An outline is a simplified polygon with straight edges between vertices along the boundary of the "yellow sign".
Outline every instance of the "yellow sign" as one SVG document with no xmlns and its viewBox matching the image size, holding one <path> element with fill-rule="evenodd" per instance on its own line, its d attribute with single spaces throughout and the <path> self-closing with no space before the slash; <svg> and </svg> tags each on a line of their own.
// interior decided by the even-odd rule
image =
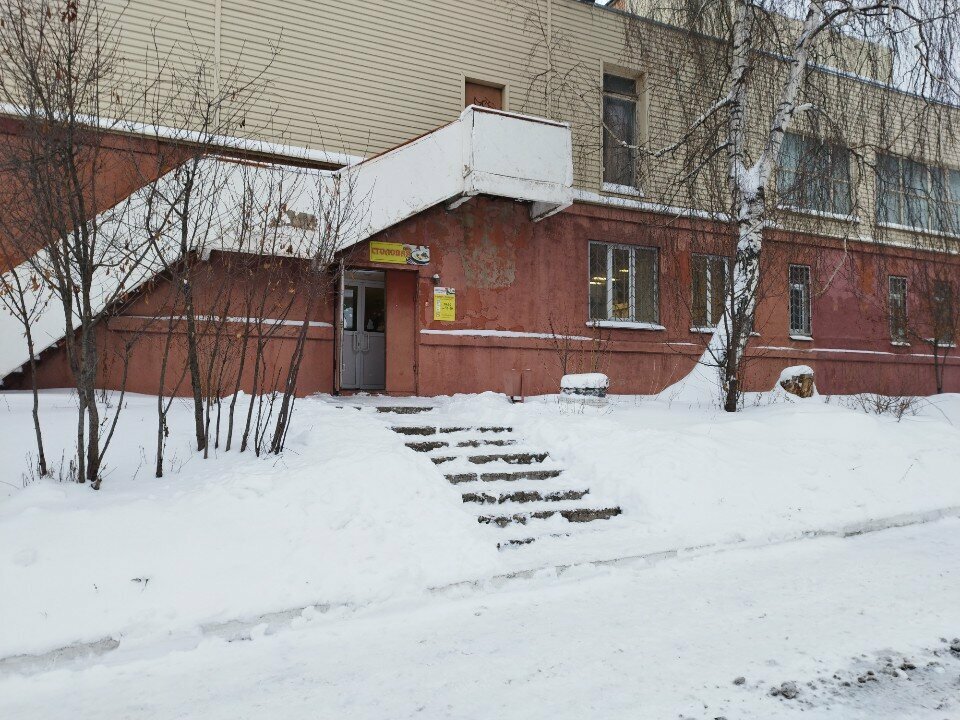
<svg viewBox="0 0 960 720">
<path fill-rule="evenodd" d="M 409 245 L 399 243 L 379 242 L 374 241 L 369 244 L 371 262 L 392 264 L 425 265 L 430 262 L 430 252 L 428 247 Z"/>
<path fill-rule="evenodd" d="M 456 303 L 455 288 L 434 287 L 434 320 L 452 322 L 456 320 Z"/>
</svg>

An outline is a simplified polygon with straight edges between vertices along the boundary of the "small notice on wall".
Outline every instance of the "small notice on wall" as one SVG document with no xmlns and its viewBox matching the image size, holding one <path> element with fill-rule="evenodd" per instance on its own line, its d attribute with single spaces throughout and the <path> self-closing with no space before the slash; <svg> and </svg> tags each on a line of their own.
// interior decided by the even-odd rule
<svg viewBox="0 0 960 720">
<path fill-rule="evenodd" d="M 378 263 L 415 265 L 427 265 L 430 261 L 430 252 L 429 247 L 386 242 L 374 242 L 370 242 L 370 261 Z"/>
<path fill-rule="evenodd" d="M 434 320 L 451 322 L 456 320 L 456 297 L 454 288 L 434 287 Z"/>
</svg>

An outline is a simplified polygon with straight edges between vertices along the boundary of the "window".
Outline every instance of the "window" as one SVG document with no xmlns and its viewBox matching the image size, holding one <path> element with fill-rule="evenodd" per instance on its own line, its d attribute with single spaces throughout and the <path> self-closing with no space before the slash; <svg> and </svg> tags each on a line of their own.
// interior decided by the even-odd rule
<svg viewBox="0 0 960 720">
<path fill-rule="evenodd" d="M 654 324 L 659 322 L 658 300 L 658 250 L 654 248 L 591 242 L 589 252 L 589 289 L 590 319 L 648 323 Z"/>
<path fill-rule="evenodd" d="M 795 265 L 789 265 L 790 335 L 795 336 L 811 337 L 810 271 L 809 266 Z"/>
<path fill-rule="evenodd" d="M 907 281 L 906 277 L 889 276 L 889 291 L 888 298 L 891 342 L 903 344 L 907 342 Z"/>
<path fill-rule="evenodd" d="M 467 79 L 465 82 L 465 88 L 464 92 L 465 100 L 465 107 L 474 106 L 489 108 L 499 110 L 504 109 L 504 91 L 503 87 L 479 82 Z"/>
<path fill-rule="evenodd" d="M 948 233 L 955 235 L 960 234 L 960 171 L 933 167 L 905 158 L 887 155 L 879 155 L 877 165 L 877 220 L 883 223 Z"/>
<path fill-rule="evenodd" d="M 953 284 L 946 280 L 936 280 L 933 287 L 934 297 L 933 311 L 934 331 L 934 338 L 939 346 L 949 346 L 953 344 L 956 319 L 956 308 L 954 304 L 954 291 Z"/>
<path fill-rule="evenodd" d="M 700 255 L 694 254 L 691 259 L 692 286 L 691 319 L 693 328 L 703 328 L 716 325 L 720 320 L 724 312 L 726 299 L 726 291 L 729 274 L 729 262 L 726 257 L 713 255 Z"/>
<path fill-rule="evenodd" d="M 635 163 L 636 154 L 633 148 L 637 146 L 637 83 L 635 79 L 605 74 L 603 80 L 603 183 L 631 187 L 635 187 L 636 180 Z"/>
<path fill-rule="evenodd" d="M 787 132 L 781 147 L 780 168 L 777 178 L 778 193 L 782 204 L 791 207 L 848 216 L 851 211 L 851 191 L 849 150 L 841 146 L 824 143 L 818 140 Z"/>
</svg>

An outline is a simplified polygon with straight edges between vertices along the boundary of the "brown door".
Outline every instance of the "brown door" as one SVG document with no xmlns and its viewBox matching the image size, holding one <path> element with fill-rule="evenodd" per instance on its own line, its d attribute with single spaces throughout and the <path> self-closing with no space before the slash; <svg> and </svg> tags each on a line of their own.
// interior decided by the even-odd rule
<svg viewBox="0 0 960 720">
<path fill-rule="evenodd" d="M 474 82 L 468 80 L 465 84 L 465 107 L 473 105 L 499 110 L 503 110 L 503 88 Z"/>
</svg>

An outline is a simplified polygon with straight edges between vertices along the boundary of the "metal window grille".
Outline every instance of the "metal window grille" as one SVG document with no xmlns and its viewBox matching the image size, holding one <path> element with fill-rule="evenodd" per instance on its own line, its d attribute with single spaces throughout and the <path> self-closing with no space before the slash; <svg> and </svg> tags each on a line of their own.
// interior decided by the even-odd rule
<svg viewBox="0 0 960 720">
<path fill-rule="evenodd" d="M 810 285 L 810 266 L 794 265 L 789 265 L 790 333 L 793 335 L 812 336 L 811 320 Z"/>
<path fill-rule="evenodd" d="M 589 249 L 589 319 L 659 323 L 658 271 L 658 248 L 592 242 Z"/>
<path fill-rule="evenodd" d="M 906 277 L 890 276 L 888 300 L 889 308 L 889 321 L 891 340 L 895 342 L 906 342 L 907 338 L 907 281 Z"/>
<path fill-rule="evenodd" d="M 723 256 L 694 254 L 691 259 L 692 287 L 691 320 L 694 327 L 705 327 L 714 325 L 719 322 L 725 309 L 729 277 L 729 259 Z"/>
</svg>

